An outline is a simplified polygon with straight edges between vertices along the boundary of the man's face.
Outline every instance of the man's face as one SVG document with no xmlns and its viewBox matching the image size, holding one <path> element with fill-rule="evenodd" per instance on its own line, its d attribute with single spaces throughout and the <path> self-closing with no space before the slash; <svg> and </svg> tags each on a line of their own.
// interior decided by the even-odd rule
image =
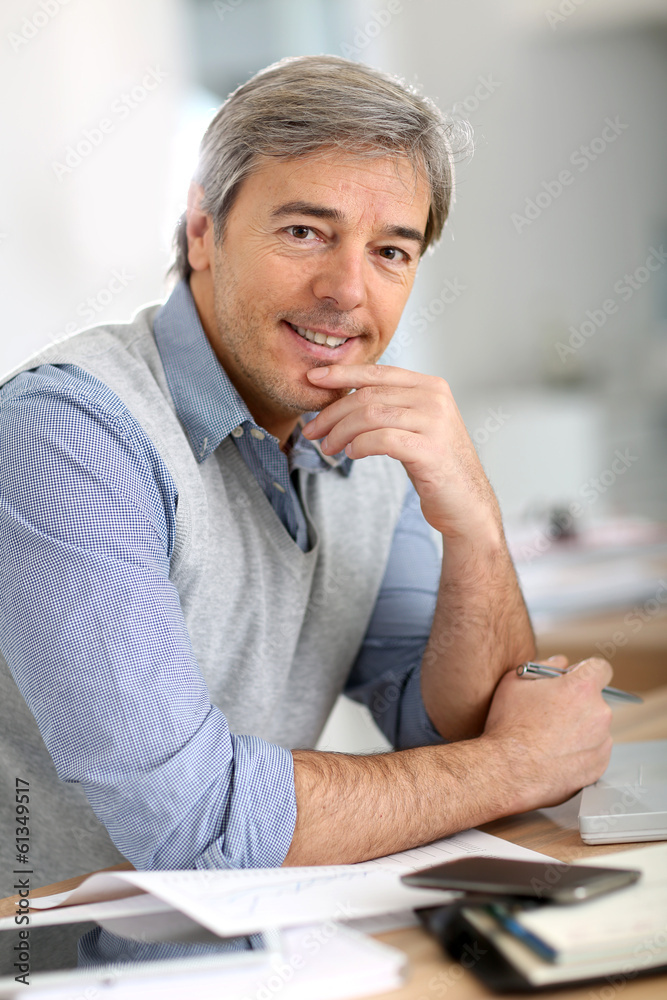
<svg viewBox="0 0 667 1000">
<path fill-rule="evenodd" d="M 319 388 L 310 383 L 305 373 L 317 365 L 374 363 L 383 353 L 395 330 L 414 281 L 430 203 L 430 191 L 425 180 L 415 172 L 407 158 L 354 158 L 348 155 L 330 155 L 288 161 L 266 160 L 243 183 L 229 216 L 221 244 L 214 246 L 209 233 L 214 323 L 209 322 L 207 332 L 217 356 L 257 421 L 277 436 L 303 412 L 321 409 L 348 391 Z"/>
</svg>

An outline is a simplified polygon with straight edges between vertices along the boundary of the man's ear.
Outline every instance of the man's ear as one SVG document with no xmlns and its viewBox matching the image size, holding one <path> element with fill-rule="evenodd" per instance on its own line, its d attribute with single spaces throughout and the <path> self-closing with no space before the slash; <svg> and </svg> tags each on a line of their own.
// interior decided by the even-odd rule
<svg viewBox="0 0 667 1000">
<path fill-rule="evenodd" d="M 188 260 L 194 271 L 203 271 L 211 267 L 214 247 L 213 226 L 211 217 L 201 209 L 204 192 L 203 188 L 193 181 L 190 185 L 188 194 L 186 218 L 186 230 L 188 245 Z"/>
</svg>

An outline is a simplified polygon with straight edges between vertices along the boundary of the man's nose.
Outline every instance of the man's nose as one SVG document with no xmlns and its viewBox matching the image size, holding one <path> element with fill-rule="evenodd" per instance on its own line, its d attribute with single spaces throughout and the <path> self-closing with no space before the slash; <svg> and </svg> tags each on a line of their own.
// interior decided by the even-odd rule
<svg viewBox="0 0 667 1000">
<path fill-rule="evenodd" d="M 363 253 L 357 249 L 351 248 L 345 249 L 340 248 L 329 254 L 323 255 L 320 266 L 312 282 L 312 290 L 318 299 L 327 300 L 341 311 L 349 311 L 365 303 L 366 294 L 365 273 L 368 265 Z"/>
</svg>

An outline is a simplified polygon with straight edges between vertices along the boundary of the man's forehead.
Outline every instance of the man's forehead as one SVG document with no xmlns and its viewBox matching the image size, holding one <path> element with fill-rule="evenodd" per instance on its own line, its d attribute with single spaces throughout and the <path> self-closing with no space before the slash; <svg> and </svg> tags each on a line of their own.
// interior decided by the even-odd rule
<svg viewBox="0 0 667 1000">
<path fill-rule="evenodd" d="M 347 222 L 346 212 L 351 201 L 359 207 L 374 206 L 393 215 L 397 211 L 424 216 L 424 225 L 431 199 L 431 192 L 424 170 L 410 160 L 406 154 L 365 155 L 325 151 L 303 157 L 277 160 L 267 157 L 262 157 L 251 174 L 257 179 L 255 187 L 262 191 L 264 208 L 273 219 L 300 213 L 338 223 Z M 387 217 L 387 223 L 398 224 L 401 220 Z"/>
</svg>

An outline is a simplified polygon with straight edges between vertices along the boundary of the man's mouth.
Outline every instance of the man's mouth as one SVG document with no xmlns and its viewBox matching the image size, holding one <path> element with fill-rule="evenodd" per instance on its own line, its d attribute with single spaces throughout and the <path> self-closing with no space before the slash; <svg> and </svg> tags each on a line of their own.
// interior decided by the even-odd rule
<svg viewBox="0 0 667 1000">
<path fill-rule="evenodd" d="M 344 337 L 338 337 L 318 331 L 315 331 L 289 323 L 292 328 L 296 332 L 303 338 L 313 343 L 334 348 L 338 347 L 345 343 L 350 338 Z"/>
</svg>

